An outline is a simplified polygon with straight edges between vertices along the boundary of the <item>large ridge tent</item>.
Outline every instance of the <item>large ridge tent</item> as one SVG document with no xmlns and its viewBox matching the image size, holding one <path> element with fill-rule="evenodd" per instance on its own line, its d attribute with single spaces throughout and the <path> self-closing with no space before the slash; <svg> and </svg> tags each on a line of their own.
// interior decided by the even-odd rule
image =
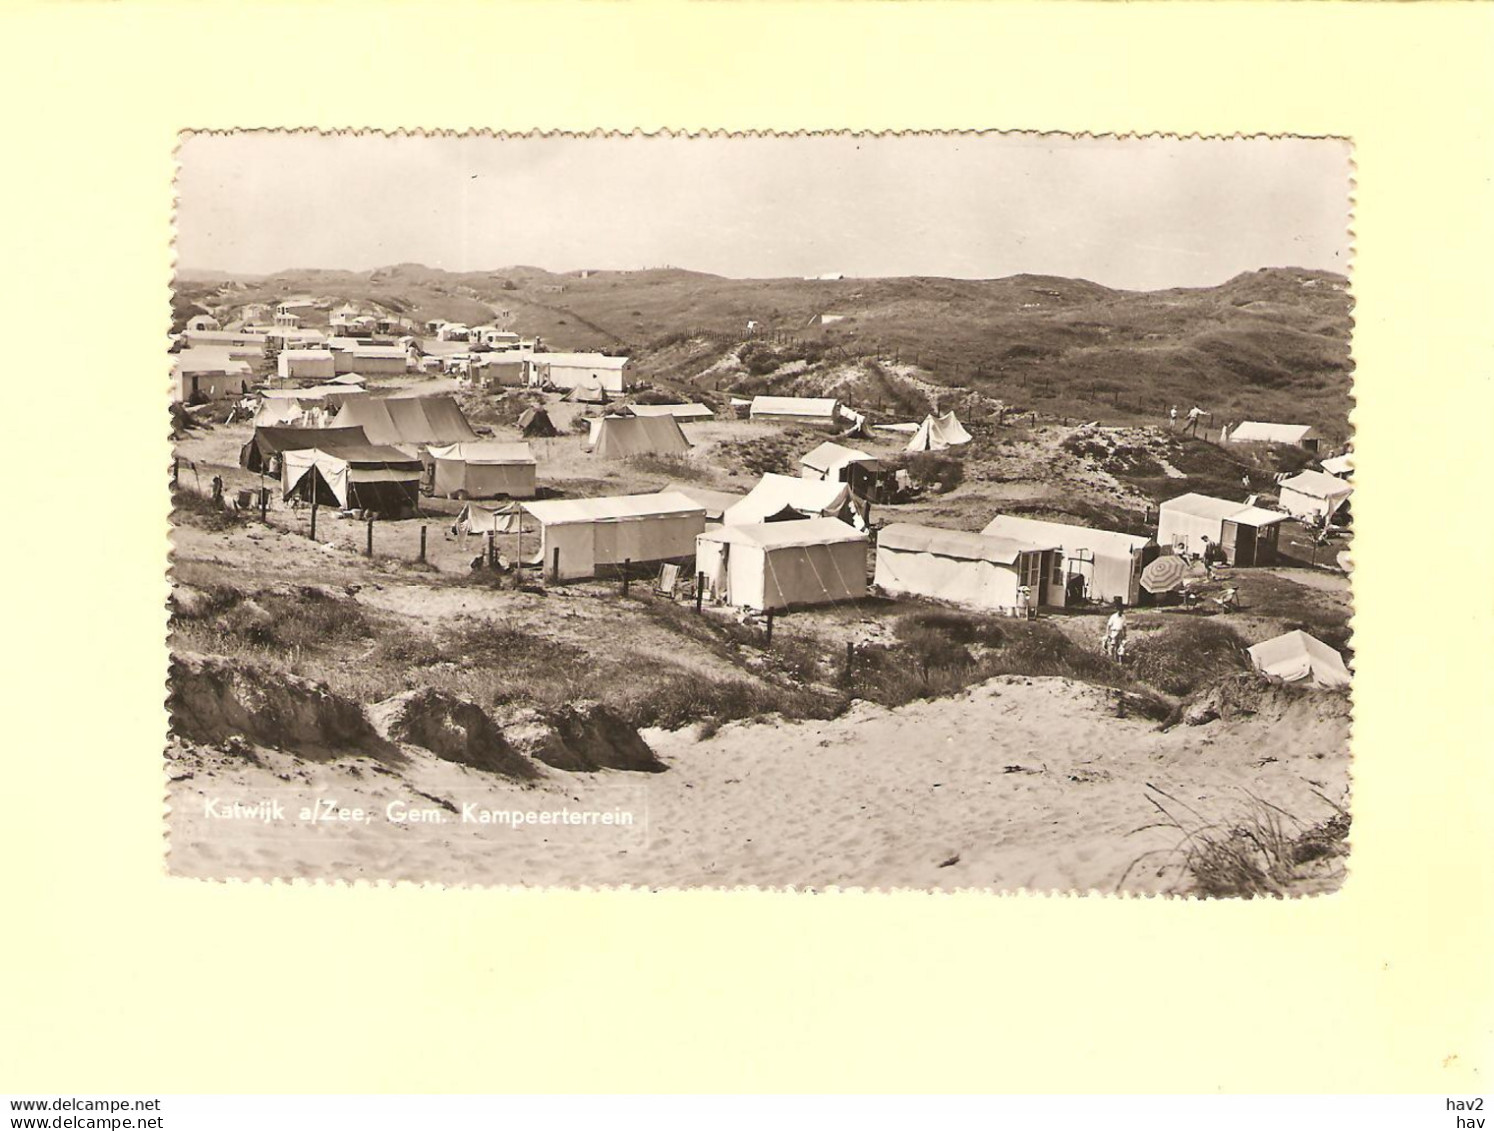
<svg viewBox="0 0 1494 1131">
<path fill-rule="evenodd" d="M 588 445 L 597 456 L 610 459 L 645 454 L 677 455 L 687 452 L 691 445 L 684 435 L 678 421 L 672 416 L 653 417 L 608 415 L 592 421 Z"/>
<path fill-rule="evenodd" d="M 1348 499 L 1353 492 L 1352 486 L 1343 479 L 1324 472 L 1305 470 L 1280 483 L 1280 507 L 1295 517 L 1330 518 Z"/>
<path fill-rule="evenodd" d="M 744 525 L 770 521 L 780 521 L 821 516 L 835 518 L 863 527 L 865 522 L 856 508 L 848 486 L 841 483 L 823 482 L 769 473 L 764 475 L 745 497 L 724 512 L 723 522 L 728 525 Z"/>
<path fill-rule="evenodd" d="M 1272 443 L 1300 446 L 1309 451 L 1317 451 L 1321 438 L 1311 425 L 1245 421 L 1236 426 L 1228 435 L 1228 442 L 1236 443 L 1243 442 Z"/>
<path fill-rule="evenodd" d="M 1160 552 L 1153 538 L 1013 515 L 995 517 L 981 532 L 989 536 L 1056 546 L 1061 551 L 1066 596 L 1108 603 L 1118 598 L 1131 605 L 1138 603 L 1142 592 L 1140 581 L 1143 570 Z"/>
<path fill-rule="evenodd" d="M 1297 629 L 1251 647 L 1247 651 L 1253 664 L 1262 674 L 1288 682 L 1309 682 L 1320 687 L 1345 687 L 1351 683 L 1351 674 L 1339 652 L 1306 632 Z"/>
<path fill-rule="evenodd" d="M 1276 561 L 1280 524 L 1288 519 L 1287 515 L 1240 503 L 1190 492 L 1165 502 L 1160 505 L 1157 541 L 1182 553 L 1203 554 L 1212 546 L 1219 548 L 1227 564 L 1234 566 L 1266 565 Z"/>
<path fill-rule="evenodd" d="M 1061 607 L 1066 599 L 1061 571 L 1062 553 L 1053 542 L 1041 543 L 895 522 L 883 528 L 878 534 L 874 583 L 886 593 L 926 597 L 986 610 L 1017 613 L 1040 605 Z"/>
<path fill-rule="evenodd" d="M 972 438 L 952 412 L 937 417 L 930 415 L 925 417 L 905 449 L 913 452 L 941 450 L 970 442 Z"/>
<path fill-rule="evenodd" d="M 866 595 L 866 534 L 835 519 L 822 517 L 779 522 L 716 527 L 701 534 L 696 541 L 696 568 L 705 578 L 706 590 L 715 601 L 759 611 L 779 610 L 858 599 Z"/>
<path fill-rule="evenodd" d="M 707 523 L 720 523 L 723 519 L 724 512 L 744 498 L 743 494 L 704 488 L 688 483 L 669 483 L 659 493 L 677 493 L 691 499 L 706 509 Z"/>
<path fill-rule="evenodd" d="M 423 469 L 420 461 L 393 447 L 373 444 L 347 444 L 323 441 L 315 448 L 284 451 L 281 456 L 283 497 L 289 499 L 293 497 L 348 509 L 360 509 L 394 515 L 417 506 Z"/>
<path fill-rule="evenodd" d="M 705 508 L 681 494 L 662 493 L 567 500 L 549 500 L 522 504 L 523 511 L 539 523 L 540 559 L 546 576 L 555 580 L 582 579 L 596 576 L 599 570 L 631 562 L 637 566 L 690 558 L 695 553 L 695 539 L 705 528 Z"/>
<path fill-rule="evenodd" d="M 837 423 L 840 413 L 840 404 L 835 398 L 813 398 L 770 396 L 756 396 L 751 401 L 749 415 L 751 419 L 785 423 L 802 423 L 822 425 L 833 425 Z"/>
<path fill-rule="evenodd" d="M 345 403 L 332 423 L 336 426 L 361 426 L 372 443 L 411 446 L 455 443 L 479 439 L 451 396 L 438 395 L 421 397 L 367 397 Z"/>
<path fill-rule="evenodd" d="M 560 434 L 544 407 L 532 406 L 524 411 L 518 419 L 518 426 L 522 434 L 529 438 L 552 437 Z"/>
<path fill-rule="evenodd" d="M 288 450 L 310 449 L 325 443 L 348 445 L 367 445 L 369 441 L 361 428 L 318 428 L 257 426 L 251 439 L 244 444 L 240 452 L 240 466 L 251 471 L 268 471 L 273 458 Z"/>
<path fill-rule="evenodd" d="M 438 496 L 465 498 L 492 498 L 502 496 L 514 498 L 533 498 L 536 492 L 536 460 L 528 443 L 487 440 L 428 446 L 428 454 L 434 466 L 433 491 Z"/>
</svg>

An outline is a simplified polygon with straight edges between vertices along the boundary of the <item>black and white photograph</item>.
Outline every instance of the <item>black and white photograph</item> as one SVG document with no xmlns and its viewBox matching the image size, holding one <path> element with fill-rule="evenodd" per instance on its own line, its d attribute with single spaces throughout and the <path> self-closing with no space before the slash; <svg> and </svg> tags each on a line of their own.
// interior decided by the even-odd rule
<svg viewBox="0 0 1494 1131">
<path fill-rule="evenodd" d="M 440 135 L 251 130 L 182 133 L 176 157 L 171 343 L 167 870 L 198 879 L 394 880 L 465 886 L 925 890 L 1247 898 L 1317 896 L 1340 889 L 1350 869 L 1353 506 L 1352 151 L 1347 140 L 1299 137 L 1106 137 L 1017 132 L 760 135 Z"/>
</svg>

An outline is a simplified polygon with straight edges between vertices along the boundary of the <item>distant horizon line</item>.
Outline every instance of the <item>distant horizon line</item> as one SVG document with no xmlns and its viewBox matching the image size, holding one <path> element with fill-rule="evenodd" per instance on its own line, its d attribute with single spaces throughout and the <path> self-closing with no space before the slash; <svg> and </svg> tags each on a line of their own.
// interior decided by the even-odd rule
<svg viewBox="0 0 1494 1131">
<path fill-rule="evenodd" d="M 558 277 L 572 277 L 582 274 L 636 274 L 671 271 L 736 282 L 813 281 L 881 281 L 901 279 L 935 279 L 965 282 L 995 282 L 1024 276 L 1081 282 L 1111 290 L 1141 293 L 1180 289 L 1207 289 L 1225 284 L 1242 276 L 1268 271 L 1299 272 L 1349 278 L 1348 272 L 1286 264 L 1267 265 L 1240 270 L 1218 282 L 1205 284 L 1180 283 L 1162 287 L 1142 288 L 1115 286 L 1084 277 L 1025 270 L 1003 275 L 978 276 L 913 273 L 878 275 L 843 274 L 840 280 L 828 278 L 838 272 L 823 272 L 817 275 L 796 275 L 735 276 L 675 265 L 622 268 L 577 268 L 558 270 L 527 264 L 520 264 L 463 270 L 432 266 L 415 261 L 402 261 L 363 269 L 320 266 L 285 267 L 270 271 L 235 271 L 214 267 L 176 266 L 173 280 L 193 275 L 223 276 L 232 279 L 264 280 L 279 276 L 310 272 L 332 272 L 351 275 L 366 275 L 409 267 L 456 276 L 471 275 L 499 275 L 511 271 L 535 271 Z"/>
</svg>

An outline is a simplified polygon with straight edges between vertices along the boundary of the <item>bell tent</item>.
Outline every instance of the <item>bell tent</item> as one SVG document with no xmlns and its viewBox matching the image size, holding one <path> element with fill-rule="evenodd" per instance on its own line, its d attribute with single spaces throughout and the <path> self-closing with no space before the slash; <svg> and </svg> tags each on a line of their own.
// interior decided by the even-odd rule
<svg viewBox="0 0 1494 1131">
<path fill-rule="evenodd" d="M 970 442 L 972 438 L 952 412 L 937 417 L 930 415 L 925 417 L 905 449 L 911 452 L 936 451 Z"/>
</svg>

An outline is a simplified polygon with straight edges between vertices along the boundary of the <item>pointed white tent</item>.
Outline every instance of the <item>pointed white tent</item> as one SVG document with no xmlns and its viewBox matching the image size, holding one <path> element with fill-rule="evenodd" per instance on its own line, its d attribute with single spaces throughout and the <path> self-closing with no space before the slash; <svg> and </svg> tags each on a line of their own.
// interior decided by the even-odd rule
<svg viewBox="0 0 1494 1131">
<path fill-rule="evenodd" d="M 970 442 L 972 437 L 955 416 L 952 411 L 936 418 L 932 415 L 926 416 L 907 446 L 907 451 L 936 451 Z"/>
<path fill-rule="evenodd" d="M 1248 648 L 1252 663 L 1262 674 L 1287 682 L 1308 682 L 1321 687 L 1345 687 L 1351 683 L 1351 674 L 1339 652 L 1306 632 L 1297 629 Z"/>
</svg>

